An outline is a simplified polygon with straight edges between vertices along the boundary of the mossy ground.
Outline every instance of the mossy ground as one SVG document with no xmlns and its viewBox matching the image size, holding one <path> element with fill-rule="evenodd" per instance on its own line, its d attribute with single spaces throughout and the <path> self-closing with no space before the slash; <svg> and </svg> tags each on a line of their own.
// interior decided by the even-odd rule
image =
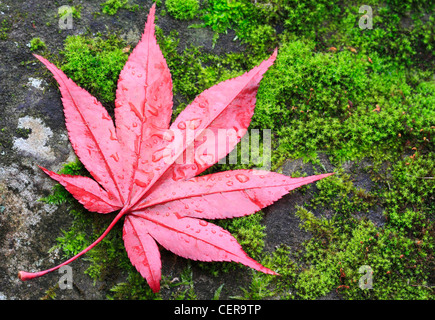
<svg viewBox="0 0 435 320">
<path fill-rule="evenodd" d="M 172 74 L 176 107 L 174 117 L 198 94 L 212 85 L 245 72 L 268 56 L 276 46 L 279 51 L 275 65 L 267 72 L 261 84 L 251 128 L 270 129 L 273 134 L 272 170 L 279 170 L 287 160 L 302 159 L 320 173 L 326 172 L 320 157 L 326 157 L 337 174 L 295 192 L 308 195 L 294 213 L 300 220 L 300 228 L 311 235 L 302 245 L 302 251 L 283 244 L 266 253 L 264 241 L 266 234 L 262 212 L 248 217 L 216 222 L 227 229 L 237 238 L 249 255 L 281 274 L 279 278 L 254 272 L 238 298 L 263 299 L 317 299 L 332 293 L 343 299 L 435 299 L 434 256 L 435 99 L 434 62 L 435 45 L 432 1 L 366 1 L 373 11 L 373 29 L 359 29 L 359 4 L 355 2 L 268 0 L 209 0 L 200 2 L 200 16 L 192 23 L 198 28 L 210 28 L 216 43 L 226 31 L 233 30 L 243 50 L 217 55 L 196 46 L 179 47 L 179 36 L 176 30 L 166 33 L 157 27 L 158 39 Z M 228 263 L 185 262 L 177 283 L 163 274 L 162 285 L 171 295 L 153 294 L 129 262 L 123 246 L 120 226 L 86 257 L 92 262 L 88 272 L 93 278 L 103 278 L 117 272 L 127 272 L 127 280 L 111 289 L 109 299 L 197 299 L 191 272 L 192 265 L 216 276 L 242 267 Z M 67 37 L 58 64 L 67 74 L 111 108 L 118 75 L 128 56 L 127 45 L 115 35 L 83 36 Z M 68 257 L 83 249 L 102 232 L 111 219 L 86 213 L 63 189 L 59 187 L 45 200 L 51 203 L 69 202 L 75 219 L 71 229 L 58 239 L 58 245 Z M 359 279 L 365 274 L 357 272 L 361 266 L 369 266 L 373 272 L 373 289 L 360 289 Z M 65 171 L 74 174 L 85 173 L 78 163 L 66 165 Z M 212 169 L 217 171 L 242 167 L 237 165 L 217 165 Z M 117 10 L 128 2 L 106 1 Z M 163 1 L 158 1 L 158 14 L 167 10 Z M 1 31 L 6 34 L 7 22 Z M 296 176 L 307 172 L 292 172 Z M 362 175 L 367 180 L 359 184 Z M 175 8 L 178 1 L 171 1 Z"/>
</svg>

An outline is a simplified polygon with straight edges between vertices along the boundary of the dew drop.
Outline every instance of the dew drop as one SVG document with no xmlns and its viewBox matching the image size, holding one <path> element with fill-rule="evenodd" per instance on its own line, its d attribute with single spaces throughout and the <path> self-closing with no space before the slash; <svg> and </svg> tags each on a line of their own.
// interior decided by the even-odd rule
<svg viewBox="0 0 435 320">
<path fill-rule="evenodd" d="M 111 130 L 109 130 L 110 132 L 110 140 L 117 140 L 116 134 Z"/>
<path fill-rule="evenodd" d="M 137 137 L 136 138 L 134 142 L 134 149 L 136 154 L 140 154 L 140 138 L 139 136 Z"/>
<path fill-rule="evenodd" d="M 169 141 L 167 142 L 171 142 L 173 141 L 175 137 L 173 133 L 170 131 L 164 131 L 163 133 L 161 132 L 156 132 L 151 135 L 154 136 L 155 136 L 162 140 Z"/>
<path fill-rule="evenodd" d="M 232 186 L 233 185 L 233 181 L 228 181 L 225 183 L 229 186 Z"/>
<path fill-rule="evenodd" d="M 163 139 L 169 142 L 172 142 L 174 140 L 175 136 L 172 131 L 165 131 L 163 135 Z"/>
<path fill-rule="evenodd" d="M 238 174 L 235 176 L 236 178 L 239 182 L 244 183 L 248 181 L 249 179 L 250 178 L 243 174 Z"/>
<path fill-rule="evenodd" d="M 147 109 L 150 114 L 154 116 L 158 116 L 158 109 L 152 106 L 148 106 L 148 109 Z"/>
<path fill-rule="evenodd" d="M 208 222 L 203 220 L 200 220 L 199 223 L 200 225 L 205 227 L 206 226 L 208 225 Z"/>
<path fill-rule="evenodd" d="M 182 122 L 178 123 L 177 127 L 181 130 L 182 130 L 186 129 L 186 125 L 184 121 L 180 121 Z"/>
<path fill-rule="evenodd" d="M 201 119 L 191 119 L 193 120 L 189 121 L 189 128 L 193 130 L 198 128 L 200 125 L 202 121 Z"/>
<path fill-rule="evenodd" d="M 109 156 L 112 157 L 114 161 L 118 162 L 119 161 L 119 157 L 118 153 L 115 153 Z"/>
<path fill-rule="evenodd" d="M 129 102 L 129 105 L 131 110 L 137 117 L 138 118 L 142 121 L 144 121 L 144 120 L 141 113 L 139 111 L 133 103 Z"/>
<path fill-rule="evenodd" d="M 177 181 L 185 178 L 186 176 L 186 174 L 182 168 L 176 168 L 173 172 L 172 179 L 175 181 Z"/>
<path fill-rule="evenodd" d="M 152 156 L 152 160 L 153 162 L 157 162 L 163 158 L 163 153 L 159 151 L 156 151 Z"/>
<path fill-rule="evenodd" d="M 143 188 L 147 186 L 148 185 L 144 182 L 137 179 L 133 182 L 140 187 L 144 187 Z"/>
</svg>

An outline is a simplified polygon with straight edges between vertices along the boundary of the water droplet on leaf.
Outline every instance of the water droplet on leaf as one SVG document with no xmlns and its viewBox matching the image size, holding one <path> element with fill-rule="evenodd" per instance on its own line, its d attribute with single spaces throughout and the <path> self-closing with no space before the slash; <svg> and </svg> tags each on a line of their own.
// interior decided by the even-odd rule
<svg viewBox="0 0 435 320">
<path fill-rule="evenodd" d="M 208 224 L 208 222 L 203 220 L 200 220 L 199 223 L 201 226 L 207 226 Z"/>
<path fill-rule="evenodd" d="M 184 121 L 180 121 L 182 122 L 178 123 L 177 127 L 181 130 L 182 130 L 186 129 L 186 125 Z"/>
<path fill-rule="evenodd" d="M 243 174 L 236 174 L 236 176 L 235 176 L 238 181 L 242 183 L 244 183 L 248 181 L 249 179 L 250 178 Z"/>
</svg>

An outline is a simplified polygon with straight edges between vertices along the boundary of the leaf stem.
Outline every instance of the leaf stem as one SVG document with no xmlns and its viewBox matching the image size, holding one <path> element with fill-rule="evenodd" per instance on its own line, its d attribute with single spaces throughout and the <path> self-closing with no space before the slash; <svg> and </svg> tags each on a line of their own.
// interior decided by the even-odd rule
<svg viewBox="0 0 435 320">
<path fill-rule="evenodd" d="M 33 272 L 19 271 L 17 276 L 23 281 L 25 281 L 40 277 L 51 272 L 56 270 L 63 266 L 68 264 L 87 252 L 97 245 L 110 231 L 113 227 L 120 219 L 125 214 L 127 213 L 129 209 L 128 207 L 124 207 L 117 215 L 111 223 L 106 229 L 100 236 L 99 238 L 95 240 L 92 244 L 82 251 L 76 255 L 62 263 L 52 268 L 45 270 L 37 272 Z"/>
</svg>

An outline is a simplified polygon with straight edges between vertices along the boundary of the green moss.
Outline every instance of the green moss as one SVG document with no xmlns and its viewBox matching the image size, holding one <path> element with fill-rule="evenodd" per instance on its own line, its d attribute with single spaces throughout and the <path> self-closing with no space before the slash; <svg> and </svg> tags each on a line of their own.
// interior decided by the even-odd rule
<svg viewBox="0 0 435 320">
<path fill-rule="evenodd" d="M 334 211 L 331 218 L 318 218 L 305 208 L 300 206 L 296 214 L 302 220 L 301 228 L 312 233 L 313 237 L 304 244 L 306 251 L 301 261 L 306 267 L 298 276 L 295 287 L 300 298 L 307 299 L 314 299 L 335 290 L 347 299 L 430 299 L 434 292 L 428 284 L 434 259 L 433 250 L 435 237 L 434 227 L 426 213 L 433 212 L 418 195 L 431 197 L 433 193 L 433 185 L 404 179 L 408 166 L 399 163 L 387 173 L 397 178 L 388 178 L 388 186 L 376 192 L 368 192 L 354 187 L 349 176 L 333 176 L 317 183 L 318 191 L 308 205 L 317 210 L 322 208 Z M 373 209 L 386 207 L 384 213 L 388 218 L 386 224 L 378 227 L 365 217 L 364 212 Z M 373 271 L 373 288 L 364 290 L 359 287 L 359 279 L 363 276 L 357 271 L 364 265 L 370 266 Z M 415 170 L 423 174 L 431 173 L 433 162 L 427 160 L 415 165 Z M 402 191 L 395 192 L 398 188 Z M 407 195 L 403 190 L 408 190 Z"/>
<path fill-rule="evenodd" d="M 371 5 L 373 12 L 373 29 L 361 29 L 358 27 L 358 21 L 362 15 L 358 13 L 358 7 L 354 6 L 344 7 L 341 20 L 337 22 L 336 28 L 338 29 L 329 41 L 337 46 L 353 46 L 363 51 L 367 54 L 374 52 L 405 65 L 414 65 L 418 64 L 422 66 L 434 56 L 433 18 L 428 17 L 428 13 L 433 10 L 433 2 L 425 3 L 425 6 L 409 6 L 412 1 L 397 5 L 389 1 L 382 3 L 375 2 Z"/>
<path fill-rule="evenodd" d="M 249 1 L 239 1 L 217 0 L 208 0 L 202 10 L 201 18 L 203 21 L 203 26 L 210 27 L 215 33 L 213 40 L 214 44 L 218 39 L 220 33 L 226 33 L 230 29 L 234 29 L 239 37 L 243 38 L 249 31 L 251 27 L 255 22 L 254 17 L 253 4 Z"/>
<path fill-rule="evenodd" d="M 297 256 L 290 248 L 284 245 L 279 245 L 271 255 L 264 256 L 260 262 L 265 266 L 279 273 L 279 276 L 268 275 L 260 272 L 252 271 L 252 280 L 250 284 L 242 289 L 244 295 L 233 297 L 239 299 L 258 300 L 265 299 L 269 299 L 272 297 L 282 299 L 294 299 L 294 291 L 295 281 L 300 268 L 296 262 Z"/>
<path fill-rule="evenodd" d="M 30 40 L 30 50 L 32 51 L 36 51 L 44 49 L 46 49 L 46 45 L 43 40 L 42 41 L 39 37 L 35 37 Z"/>
<path fill-rule="evenodd" d="M 433 238 L 427 230 L 424 236 L 424 243 L 416 245 L 416 239 L 387 226 L 383 228 L 375 227 L 371 221 L 364 219 L 359 220 L 351 219 L 333 224 L 325 219 L 317 219 L 312 216 L 308 217 L 304 209 L 300 209 L 298 215 L 310 221 L 308 225 L 304 223 L 304 227 L 316 232 L 318 225 L 323 226 L 330 230 L 327 235 L 316 233 L 314 237 L 306 243 L 305 263 L 309 263 L 309 267 L 299 274 L 296 286 L 298 296 L 304 299 L 313 299 L 326 294 L 334 290 L 348 299 L 428 299 L 433 298 L 433 291 L 427 285 L 427 281 L 430 275 L 430 266 L 426 261 L 433 258 Z M 358 271 L 360 267 L 365 265 L 369 266 L 373 271 L 373 288 L 364 290 L 359 287 L 359 279 L 363 276 Z"/>
<path fill-rule="evenodd" d="M 137 5 L 130 5 L 128 0 L 108 0 L 101 4 L 102 8 L 102 12 L 105 14 L 111 15 L 115 15 L 118 11 L 120 9 L 126 9 L 130 11 L 135 11 L 140 7 Z"/>
<path fill-rule="evenodd" d="M 119 283 L 109 290 L 112 292 L 108 295 L 108 299 L 117 300 L 161 300 L 162 298 L 161 293 L 153 293 L 146 281 L 134 268 L 130 262 L 130 267 L 126 266 L 123 270 L 128 270 L 128 274 L 126 282 Z M 193 274 L 192 269 L 189 263 L 176 278 L 169 278 L 162 274 L 161 286 L 163 290 L 168 289 L 171 291 L 170 300 L 193 300 L 197 299 L 196 293 L 194 289 Z"/>
<path fill-rule="evenodd" d="M 12 23 L 7 19 L 2 19 L 0 23 L 0 40 L 6 40 L 8 39 L 8 35 L 11 29 Z"/>
<path fill-rule="evenodd" d="M 28 138 L 32 131 L 31 129 L 19 128 L 18 127 L 15 131 L 16 136 L 20 138 L 27 139 L 29 139 Z"/>
<path fill-rule="evenodd" d="M 137 272 L 129 272 L 126 281 L 118 284 L 110 289 L 111 293 L 108 295 L 108 299 L 113 300 L 161 300 L 160 296 L 153 293 L 151 289 L 147 284 L 145 279 Z"/>
<path fill-rule="evenodd" d="M 64 49 L 62 52 L 64 59 L 61 69 L 74 81 L 79 85 L 86 89 L 103 103 L 109 104 L 113 104 L 115 96 L 116 86 L 119 74 L 127 60 L 128 56 L 123 50 L 126 46 L 125 42 L 113 34 L 104 39 L 101 37 L 89 37 L 88 36 L 68 36 L 65 41 Z"/>
<path fill-rule="evenodd" d="M 428 228 L 430 225 L 426 219 L 435 217 L 434 202 L 435 186 L 432 179 L 435 175 L 435 158 L 434 153 L 422 154 L 417 152 L 412 155 L 392 165 L 392 167 L 388 177 L 383 177 L 383 179 L 388 186 L 381 195 L 386 208 L 386 213 L 389 223 L 399 230 L 416 233 L 415 228 Z"/>
<path fill-rule="evenodd" d="M 193 19 L 197 17 L 199 13 L 199 0 L 166 0 L 165 3 L 168 13 L 177 19 L 182 20 L 189 20 Z"/>
<path fill-rule="evenodd" d="M 251 126 L 258 128 L 271 128 L 276 135 L 274 161 L 279 163 L 280 159 L 306 157 L 313 159 L 320 150 L 332 155 L 335 160 L 339 161 L 355 159 L 368 156 L 378 159 L 393 159 L 403 152 L 404 142 L 422 144 L 422 132 L 430 132 L 430 119 L 433 119 L 433 109 L 429 106 L 434 95 L 430 94 L 424 96 L 420 93 L 425 86 L 414 88 L 408 83 L 406 72 L 376 58 L 376 63 L 370 63 L 363 54 L 355 54 L 348 50 L 336 53 L 314 52 L 314 42 L 297 40 L 283 44 L 274 67 L 266 74 L 258 93 L 256 110 Z M 417 117 L 417 110 L 427 116 Z"/>
<path fill-rule="evenodd" d="M 60 11 L 58 15 L 55 17 L 60 18 L 61 18 L 68 14 L 69 12 L 71 13 L 73 18 L 80 19 L 81 17 L 81 15 L 82 5 L 78 5 L 76 6 L 71 6 L 70 5 L 69 10 Z"/>
<path fill-rule="evenodd" d="M 229 29 L 233 29 L 241 40 L 249 45 L 256 52 L 262 48 L 261 42 L 278 45 L 281 37 L 290 35 L 313 40 L 319 48 L 326 49 L 330 46 L 343 49 L 353 47 L 362 52 L 369 55 L 376 53 L 387 59 L 408 65 L 419 65 L 426 68 L 428 63 L 433 67 L 435 42 L 433 35 L 433 20 L 431 16 L 434 6 L 433 2 L 417 5 L 412 1 L 405 1 L 398 4 L 388 1 L 369 1 L 364 4 L 372 7 L 373 29 L 360 29 L 359 21 L 363 15 L 359 10 L 360 4 L 348 3 L 335 3 L 328 1 L 316 1 L 308 0 L 304 1 L 260 0 L 254 2 L 247 0 L 210 0 L 205 2 L 202 11 L 203 26 L 209 27 L 217 33 L 225 33 Z M 273 31 L 270 27 L 280 29 L 279 35 Z M 267 31 L 259 37 L 259 30 Z"/>
<path fill-rule="evenodd" d="M 188 266 L 181 272 L 179 281 L 172 283 L 172 287 L 176 287 L 176 290 L 172 294 L 171 298 L 175 300 L 193 300 L 197 299 L 197 297 L 194 289 L 193 276 L 193 272 L 189 263 Z"/>
<path fill-rule="evenodd" d="M 310 208 L 315 209 L 322 206 L 327 206 L 332 209 L 338 214 L 347 217 L 356 212 L 363 214 L 368 213 L 369 211 L 376 202 L 376 194 L 371 193 L 361 188 L 356 188 L 352 182 L 349 174 L 341 174 L 338 172 L 333 176 L 315 183 L 318 191 L 310 203 Z"/>
</svg>

